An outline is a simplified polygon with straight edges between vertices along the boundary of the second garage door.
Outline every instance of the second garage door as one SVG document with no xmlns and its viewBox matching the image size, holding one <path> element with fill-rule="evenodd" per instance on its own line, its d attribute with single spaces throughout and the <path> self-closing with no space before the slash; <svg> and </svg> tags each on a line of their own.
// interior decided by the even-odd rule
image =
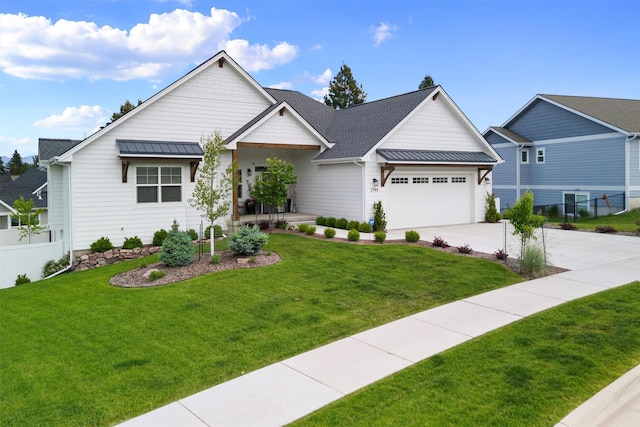
<svg viewBox="0 0 640 427">
<path fill-rule="evenodd" d="M 387 220 L 389 229 L 408 228 L 427 226 L 472 223 L 474 218 L 473 212 L 474 204 L 472 173 L 443 172 L 427 172 L 411 171 L 403 172 L 395 171 L 386 182 L 388 194 Z"/>
</svg>

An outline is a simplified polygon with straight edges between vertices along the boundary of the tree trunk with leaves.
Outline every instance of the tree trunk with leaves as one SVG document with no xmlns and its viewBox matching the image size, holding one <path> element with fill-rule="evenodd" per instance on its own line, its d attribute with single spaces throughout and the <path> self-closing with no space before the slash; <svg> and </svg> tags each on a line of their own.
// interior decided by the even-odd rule
<svg viewBox="0 0 640 427">
<path fill-rule="evenodd" d="M 18 230 L 20 235 L 19 240 L 23 240 L 24 236 L 28 238 L 28 243 L 31 244 L 31 236 L 38 234 L 43 231 L 45 227 L 40 226 L 39 219 L 40 214 L 45 210 L 42 208 L 34 209 L 34 203 L 33 199 L 25 200 L 23 196 L 14 202 L 13 207 L 17 213 L 11 216 L 19 222 Z"/>
<path fill-rule="evenodd" d="M 294 173 L 294 167 L 283 160 L 275 157 L 266 158 L 267 163 L 267 167 L 264 173 L 256 179 L 251 195 L 255 199 L 260 202 L 271 206 L 269 210 L 269 227 L 272 228 L 272 207 L 278 207 L 284 205 L 286 202 L 290 187 L 297 183 L 297 177 Z"/>
</svg>

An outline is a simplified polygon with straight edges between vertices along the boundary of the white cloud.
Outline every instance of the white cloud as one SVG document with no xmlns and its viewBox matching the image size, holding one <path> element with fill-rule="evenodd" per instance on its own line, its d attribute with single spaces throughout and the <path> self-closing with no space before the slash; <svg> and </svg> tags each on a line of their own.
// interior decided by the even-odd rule
<svg viewBox="0 0 640 427">
<path fill-rule="evenodd" d="M 16 138 L 6 137 L 0 136 L 0 154 L 7 157 L 11 157 L 16 149 L 20 153 L 22 157 L 37 154 L 37 142 L 32 138 Z"/>
<path fill-rule="evenodd" d="M 319 43 L 315 45 L 314 45 L 311 50 L 314 51 L 318 51 L 323 49 L 323 45 Z"/>
<path fill-rule="evenodd" d="M 329 94 L 329 87 L 327 86 L 328 87 L 324 87 L 321 89 L 311 91 L 311 95 L 315 100 L 323 102 L 322 101 L 324 100 L 324 96 Z"/>
<path fill-rule="evenodd" d="M 383 22 L 381 22 L 379 26 L 375 27 L 371 27 L 371 31 L 373 34 L 374 42 L 374 46 L 378 46 L 387 39 L 392 36 L 393 31 L 397 30 L 397 27 Z"/>
<path fill-rule="evenodd" d="M 0 14 L 0 67 L 4 72 L 21 78 L 59 80 L 85 78 L 92 80 L 104 79 L 123 80 L 141 79 L 160 80 L 173 69 L 181 70 L 190 64 L 202 62 L 221 49 L 226 49 L 240 65 L 249 71 L 257 71 L 274 67 L 290 61 L 298 55 L 298 48 L 283 41 L 273 47 L 257 44 L 251 45 L 248 41 L 229 39 L 232 32 L 247 20 L 228 10 L 211 8 L 209 15 L 180 9 L 167 13 L 150 15 L 148 22 L 137 24 L 128 30 L 116 28 L 106 25 L 100 27 L 93 22 L 60 20 L 54 22 L 43 16 L 28 16 L 24 14 Z"/>
<path fill-rule="evenodd" d="M 294 85 L 290 82 L 282 82 L 268 86 L 269 88 L 278 89 L 291 89 L 293 86 Z"/>
<path fill-rule="evenodd" d="M 323 72 L 323 73 L 317 76 L 312 76 L 312 81 L 317 84 L 326 85 L 330 82 L 333 75 L 332 69 L 328 68 Z"/>
<path fill-rule="evenodd" d="M 67 107 L 60 115 L 53 115 L 37 121 L 33 125 L 45 128 L 63 128 L 81 130 L 89 130 L 92 132 L 96 131 L 108 121 L 110 114 L 109 110 L 98 105 L 91 106 L 85 105 L 78 107 Z"/>
</svg>

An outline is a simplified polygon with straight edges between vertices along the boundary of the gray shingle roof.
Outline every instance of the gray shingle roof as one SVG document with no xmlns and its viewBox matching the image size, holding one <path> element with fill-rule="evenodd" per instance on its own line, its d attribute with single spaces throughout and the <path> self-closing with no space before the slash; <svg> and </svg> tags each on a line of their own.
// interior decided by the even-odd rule
<svg viewBox="0 0 640 427">
<path fill-rule="evenodd" d="M 389 162 L 405 162 L 410 163 L 414 162 L 425 163 L 451 163 L 494 164 L 498 161 L 484 152 L 439 151 L 417 150 L 387 149 L 379 149 L 375 151 L 382 157 Z"/>
<path fill-rule="evenodd" d="M 116 144 L 121 156 L 133 155 L 138 156 L 160 156 L 183 157 L 187 158 L 200 157 L 203 155 L 203 151 L 198 142 L 178 142 L 156 141 L 122 140 L 116 140 Z"/>
<path fill-rule="evenodd" d="M 500 135 L 510 139 L 517 143 L 528 144 L 533 143 L 528 139 L 524 137 L 513 131 L 503 127 L 490 127 L 489 129 Z"/>
<path fill-rule="evenodd" d="M 52 158 L 60 155 L 79 144 L 81 140 L 62 139 L 40 138 L 38 148 L 39 146 L 39 159 L 44 161 L 48 161 Z"/>
<path fill-rule="evenodd" d="M 605 98 L 573 96 L 549 95 L 539 95 L 542 97 L 556 102 L 618 128 L 626 131 L 630 133 L 640 133 L 640 100 Z"/>
<path fill-rule="evenodd" d="M 42 193 L 40 199 L 32 193 L 47 182 L 47 173 L 38 169 L 38 167 L 33 167 L 12 181 L 8 174 L 0 175 L 0 198 L 3 202 L 10 206 L 22 196 L 26 200 L 33 199 L 36 208 L 47 206 L 47 201 L 46 192 Z"/>
</svg>

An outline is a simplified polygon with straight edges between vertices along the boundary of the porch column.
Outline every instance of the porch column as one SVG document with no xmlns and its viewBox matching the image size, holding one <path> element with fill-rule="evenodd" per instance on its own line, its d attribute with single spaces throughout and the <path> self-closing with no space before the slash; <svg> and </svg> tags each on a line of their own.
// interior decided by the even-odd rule
<svg viewBox="0 0 640 427">
<path fill-rule="evenodd" d="M 234 183 L 232 191 L 233 221 L 240 221 L 239 215 L 238 194 L 238 153 L 236 148 L 232 152 L 232 164 L 234 168 L 233 173 L 233 181 Z"/>
</svg>

